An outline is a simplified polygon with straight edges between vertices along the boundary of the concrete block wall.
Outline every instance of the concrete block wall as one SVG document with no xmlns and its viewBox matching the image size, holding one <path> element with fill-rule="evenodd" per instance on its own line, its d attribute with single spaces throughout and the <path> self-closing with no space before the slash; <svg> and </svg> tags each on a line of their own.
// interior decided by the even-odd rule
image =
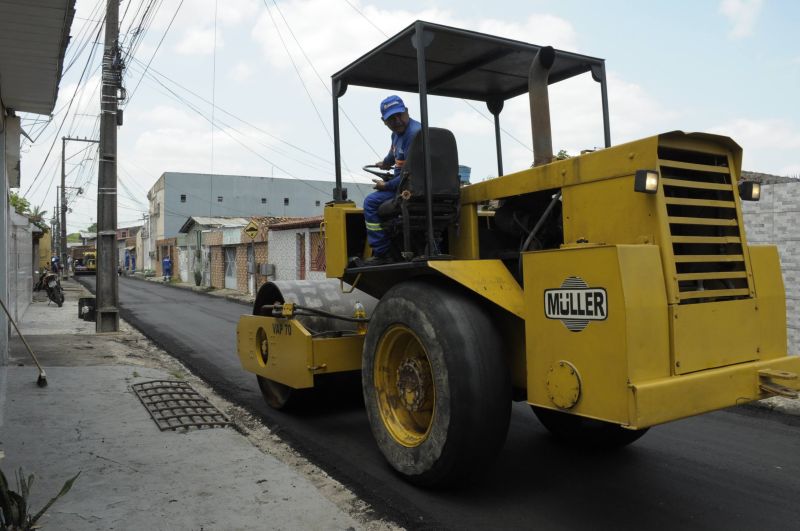
<svg viewBox="0 0 800 531">
<path fill-rule="evenodd" d="M 790 354 L 800 354 L 800 181 L 789 183 L 763 184 L 761 200 L 757 202 L 741 202 L 748 242 L 752 244 L 775 244 L 778 248 L 786 293 L 788 346 Z"/>
<path fill-rule="evenodd" d="M 268 239 L 268 255 L 271 263 L 275 264 L 276 279 L 281 280 L 292 280 L 297 279 L 296 232 L 293 230 L 271 230 Z"/>
<path fill-rule="evenodd" d="M 326 273 L 322 271 L 310 271 L 311 239 L 308 228 L 300 228 L 285 230 L 270 230 L 268 242 L 268 251 L 270 262 L 276 265 L 276 278 L 280 280 L 293 280 L 299 278 L 298 264 L 300 263 L 297 247 L 298 234 L 304 234 L 305 250 L 305 278 L 309 280 L 321 280 L 326 278 Z"/>
</svg>

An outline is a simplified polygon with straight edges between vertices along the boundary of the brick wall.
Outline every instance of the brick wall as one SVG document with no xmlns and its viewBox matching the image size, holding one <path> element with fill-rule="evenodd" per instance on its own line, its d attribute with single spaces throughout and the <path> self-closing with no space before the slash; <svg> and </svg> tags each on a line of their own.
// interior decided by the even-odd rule
<svg viewBox="0 0 800 531">
<path fill-rule="evenodd" d="M 224 278 L 225 268 L 223 250 L 222 246 L 218 245 L 210 246 L 210 259 L 211 281 L 211 287 L 216 288 L 224 288 Z"/>
<path fill-rule="evenodd" d="M 762 196 L 759 202 L 742 201 L 742 207 L 748 241 L 752 244 L 777 244 L 780 257 L 784 284 L 786 292 L 788 345 L 790 354 L 800 354 L 800 182 L 762 185 Z"/>
<path fill-rule="evenodd" d="M 237 290 L 246 293 L 248 292 L 248 280 L 249 276 L 247 272 L 247 252 L 248 244 L 236 245 L 236 274 Z"/>
<path fill-rule="evenodd" d="M 223 235 L 221 231 L 217 230 L 214 230 L 204 233 L 203 238 L 203 244 L 209 246 L 218 246 L 222 245 Z"/>
</svg>

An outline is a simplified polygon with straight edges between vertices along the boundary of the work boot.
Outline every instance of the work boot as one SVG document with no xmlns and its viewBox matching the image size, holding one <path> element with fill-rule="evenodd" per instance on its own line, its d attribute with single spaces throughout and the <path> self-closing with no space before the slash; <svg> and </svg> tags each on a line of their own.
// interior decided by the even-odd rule
<svg viewBox="0 0 800 531">
<path fill-rule="evenodd" d="M 363 266 L 375 266 L 389 264 L 394 262 L 394 260 L 388 253 L 383 255 L 375 255 L 363 261 Z"/>
</svg>

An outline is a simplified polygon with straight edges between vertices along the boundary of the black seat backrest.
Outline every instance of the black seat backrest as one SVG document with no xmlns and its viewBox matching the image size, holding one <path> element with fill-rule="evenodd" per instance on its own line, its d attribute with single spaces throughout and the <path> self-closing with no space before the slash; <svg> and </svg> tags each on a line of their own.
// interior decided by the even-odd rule
<svg viewBox="0 0 800 531">
<path fill-rule="evenodd" d="M 452 132 L 446 129 L 432 127 L 428 128 L 431 154 L 432 184 L 432 193 L 433 197 L 452 196 L 458 197 L 460 190 L 460 181 L 458 173 L 458 157 L 456 141 Z M 423 150 L 422 132 L 415 136 L 410 147 L 402 172 L 404 177 L 401 190 L 409 190 L 413 198 L 424 197 L 425 189 L 425 160 Z"/>
</svg>

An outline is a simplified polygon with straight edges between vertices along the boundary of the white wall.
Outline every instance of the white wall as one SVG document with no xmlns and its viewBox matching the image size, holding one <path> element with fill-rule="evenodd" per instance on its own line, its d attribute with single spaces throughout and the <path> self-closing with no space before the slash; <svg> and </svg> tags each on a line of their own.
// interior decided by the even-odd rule
<svg viewBox="0 0 800 531">
<path fill-rule="evenodd" d="M 8 191 L 8 182 L 5 157 L 6 145 L 6 123 L 4 107 L 0 103 L 0 299 L 5 303 L 8 299 L 8 237 L 7 239 L 9 220 Z M 4 312 L 0 312 L 0 366 L 6 365 L 8 361 L 8 341 L 10 324 Z"/>
<path fill-rule="evenodd" d="M 10 217 L 11 224 L 8 259 L 9 300 L 8 304 L 15 321 L 19 322 L 32 300 L 33 274 L 33 228 L 27 217 L 11 212 Z"/>
</svg>

